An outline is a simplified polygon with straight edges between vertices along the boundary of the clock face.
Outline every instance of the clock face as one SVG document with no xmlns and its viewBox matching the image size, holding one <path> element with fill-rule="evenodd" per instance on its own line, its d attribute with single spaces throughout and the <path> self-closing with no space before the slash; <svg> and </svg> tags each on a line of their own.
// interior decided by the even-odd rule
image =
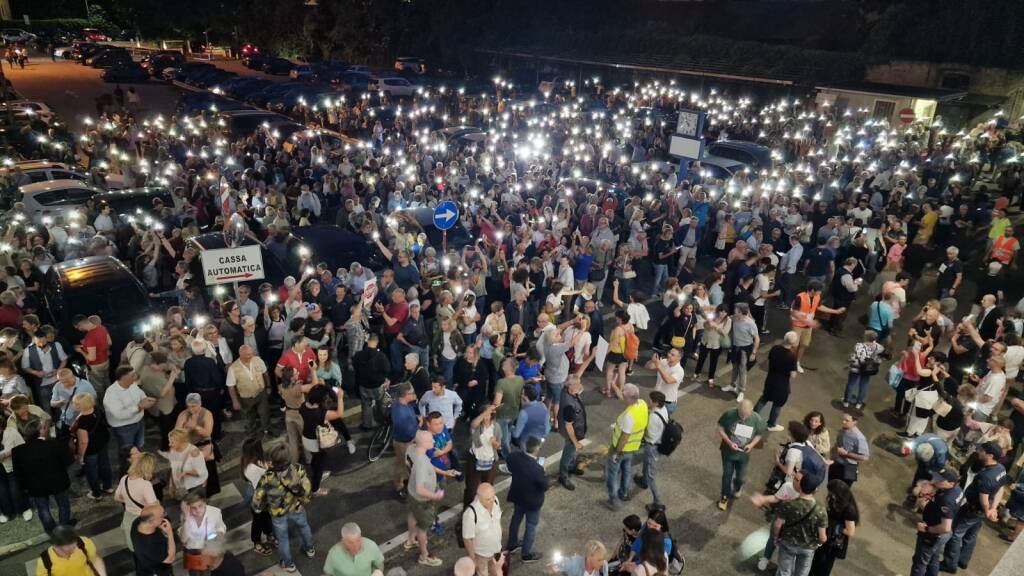
<svg viewBox="0 0 1024 576">
<path fill-rule="evenodd" d="M 688 112 L 684 111 L 679 113 L 677 124 L 677 133 L 684 136 L 695 138 L 698 136 L 697 132 L 698 130 L 699 114 L 695 112 Z"/>
</svg>

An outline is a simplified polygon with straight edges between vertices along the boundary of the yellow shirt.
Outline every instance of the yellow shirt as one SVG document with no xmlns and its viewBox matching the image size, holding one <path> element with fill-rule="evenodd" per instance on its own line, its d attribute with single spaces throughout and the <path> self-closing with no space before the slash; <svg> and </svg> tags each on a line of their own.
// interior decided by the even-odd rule
<svg viewBox="0 0 1024 576">
<path fill-rule="evenodd" d="M 95 545 L 91 539 L 81 536 L 86 551 L 84 555 L 82 550 L 76 547 L 74 553 L 66 559 L 59 556 L 51 547 L 47 551 L 52 563 L 51 576 L 90 576 L 94 573 L 88 567 L 86 561 L 86 555 L 95 568 L 100 561 Z M 49 576 L 46 569 L 41 560 L 36 563 L 36 576 Z"/>
<path fill-rule="evenodd" d="M 938 213 L 933 211 L 926 214 L 922 217 L 921 224 L 918 234 L 926 238 L 930 238 L 938 221 Z"/>
</svg>

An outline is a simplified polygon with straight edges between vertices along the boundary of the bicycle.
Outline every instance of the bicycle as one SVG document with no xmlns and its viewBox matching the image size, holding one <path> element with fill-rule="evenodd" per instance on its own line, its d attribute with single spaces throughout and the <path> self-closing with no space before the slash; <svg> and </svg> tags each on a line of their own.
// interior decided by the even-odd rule
<svg viewBox="0 0 1024 576">
<path fill-rule="evenodd" d="M 380 459 L 391 444 L 392 434 L 392 428 L 391 409 L 393 400 L 390 387 L 382 391 L 380 400 L 375 408 L 380 423 L 375 430 L 370 440 L 367 450 L 367 457 L 369 462 L 374 462 Z"/>
</svg>

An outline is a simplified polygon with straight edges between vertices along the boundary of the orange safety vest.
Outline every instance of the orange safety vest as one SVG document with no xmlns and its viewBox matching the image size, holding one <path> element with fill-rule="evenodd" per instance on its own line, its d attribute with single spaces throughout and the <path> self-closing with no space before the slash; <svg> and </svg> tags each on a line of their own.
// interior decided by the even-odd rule
<svg viewBox="0 0 1024 576">
<path fill-rule="evenodd" d="M 812 299 L 808 292 L 802 292 L 797 295 L 800 305 L 798 312 L 802 315 L 792 319 L 792 326 L 795 328 L 812 328 L 811 320 L 814 316 L 821 302 L 821 297 L 820 293 Z"/>
<path fill-rule="evenodd" d="M 1015 251 L 1019 244 L 1016 238 L 1012 237 L 1001 236 L 994 241 L 991 253 L 991 258 L 997 260 L 1005 265 L 1010 265 Z"/>
</svg>

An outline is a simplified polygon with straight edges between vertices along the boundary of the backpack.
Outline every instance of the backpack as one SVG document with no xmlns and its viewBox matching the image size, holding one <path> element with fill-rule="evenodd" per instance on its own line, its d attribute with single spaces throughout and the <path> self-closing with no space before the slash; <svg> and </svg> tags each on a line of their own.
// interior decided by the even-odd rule
<svg viewBox="0 0 1024 576">
<path fill-rule="evenodd" d="M 454 530 L 457 544 L 459 548 L 465 548 L 465 544 L 462 533 L 463 521 L 463 515 L 460 514 Z M 477 514 L 475 508 L 470 504 L 463 512 L 467 509 L 472 511 L 475 524 L 477 518 Z M 497 506 L 498 502 L 496 497 L 495 503 Z"/>
<path fill-rule="evenodd" d="M 663 421 L 664 427 L 657 449 L 658 453 L 667 456 L 671 455 L 681 443 L 684 431 L 683 426 L 672 418 L 666 419 L 656 412 L 654 414 Z"/>
<path fill-rule="evenodd" d="M 637 360 L 639 356 L 640 341 L 639 336 L 634 332 L 626 333 L 625 338 L 625 345 L 623 355 L 626 360 L 633 361 Z"/>
<path fill-rule="evenodd" d="M 98 572 L 89 558 L 84 540 L 78 536 L 76 544 L 77 548 L 82 551 L 82 552 L 85 557 L 86 564 L 89 568 L 92 575 L 99 576 L 99 572 Z M 48 576 L 52 576 L 53 563 L 49 553 L 49 546 L 40 553 L 40 561 L 45 569 Z"/>
<path fill-rule="evenodd" d="M 802 455 L 800 468 L 804 476 L 812 476 L 817 478 L 823 482 L 827 474 L 827 466 L 824 460 L 813 447 L 804 444 L 802 445 L 788 446 L 797 448 L 801 451 Z"/>
</svg>

